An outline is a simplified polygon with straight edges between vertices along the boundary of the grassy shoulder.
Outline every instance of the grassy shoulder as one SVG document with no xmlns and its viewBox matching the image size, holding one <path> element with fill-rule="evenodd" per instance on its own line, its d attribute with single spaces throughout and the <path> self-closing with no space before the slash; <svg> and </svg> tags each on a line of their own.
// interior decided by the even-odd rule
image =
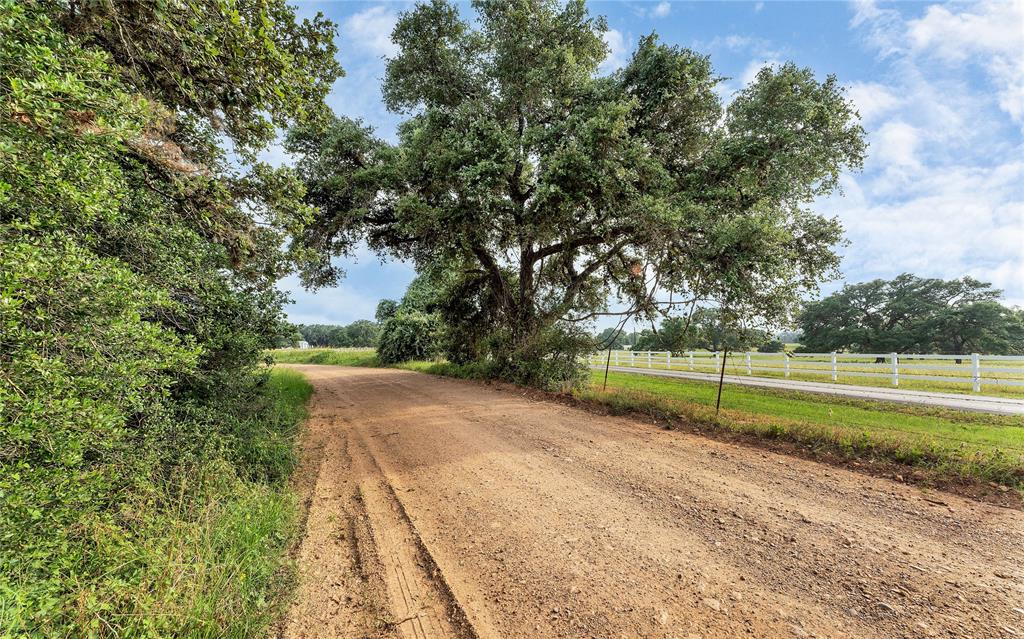
<svg viewBox="0 0 1024 639">
<path fill-rule="evenodd" d="M 850 458 L 878 458 L 932 470 L 944 477 L 984 480 L 1024 489 L 1024 418 L 847 399 L 783 391 L 726 385 L 723 391 L 722 410 L 716 417 L 714 410 L 717 387 L 712 383 L 613 372 L 609 374 L 607 391 L 602 389 L 603 372 L 593 371 L 590 386 L 577 394 L 580 399 L 607 405 L 616 410 L 644 413 L 658 417 L 680 419 L 764 438 L 786 440 Z"/>
<path fill-rule="evenodd" d="M 1024 417 L 995 415 L 749 387 L 725 385 L 720 414 L 713 412 L 717 385 L 708 382 L 613 372 L 609 375 L 607 391 L 602 389 L 603 372 L 593 371 L 589 385 L 573 394 L 578 400 L 605 407 L 617 413 L 636 413 L 669 420 L 679 420 L 709 428 L 769 440 L 790 442 L 805 447 L 812 453 L 825 453 L 852 460 L 881 460 L 923 469 L 937 479 L 991 482 L 1024 490 Z M 377 365 L 372 351 L 333 351 L 329 349 L 310 349 L 303 351 L 274 351 L 276 361 L 365 366 Z M 406 362 L 398 368 L 459 378 L 484 379 L 480 369 L 472 366 L 458 366 L 444 362 Z"/>
<path fill-rule="evenodd" d="M 117 473 L 139 473 L 130 490 L 118 496 L 120 507 L 114 512 L 62 513 L 59 503 L 41 516 L 51 519 L 46 529 L 16 516 L 6 519 L 5 534 L 22 528 L 15 543 L 0 551 L 0 637 L 29 636 L 78 637 L 264 637 L 283 611 L 293 582 L 287 551 L 298 527 L 298 503 L 285 481 L 295 463 L 295 438 L 313 388 L 299 372 L 273 369 L 264 385 L 248 401 L 248 411 L 230 424 L 230 435 L 217 439 L 215 448 L 172 470 L 125 464 Z M 188 436 L 189 423 L 179 422 L 182 435 Z"/>
</svg>

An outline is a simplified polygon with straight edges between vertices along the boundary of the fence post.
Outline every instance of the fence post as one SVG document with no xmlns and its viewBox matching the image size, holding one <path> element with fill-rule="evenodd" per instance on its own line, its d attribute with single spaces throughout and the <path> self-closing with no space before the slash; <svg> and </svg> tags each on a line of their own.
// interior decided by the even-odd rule
<svg viewBox="0 0 1024 639">
<path fill-rule="evenodd" d="M 667 370 L 671 370 L 671 366 L 672 362 L 671 363 L 672 352 L 667 350 L 666 355 L 666 368 Z"/>
<path fill-rule="evenodd" d="M 715 350 L 714 356 L 715 354 L 715 370 L 718 370 L 720 366 L 719 357 L 719 352 Z"/>
<path fill-rule="evenodd" d="M 652 355 L 651 351 L 647 351 L 646 355 L 647 363 L 647 368 L 652 368 L 652 360 L 651 362 Z"/>
<path fill-rule="evenodd" d="M 747 375 L 752 375 L 751 361 L 751 357 L 749 352 L 745 352 L 745 357 L 746 369 Z"/>
<path fill-rule="evenodd" d="M 981 392 L 981 381 L 980 358 L 979 353 L 973 353 L 971 357 L 972 361 L 972 366 L 973 388 L 974 392 Z"/>
<path fill-rule="evenodd" d="M 784 362 L 784 377 L 789 379 L 790 375 L 790 367 L 789 356 L 783 351 L 782 355 Z"/>
<path fill-rule="evenodd" d="M 692 370 L 694 369 L 694 356 L 692 352 L 690 352 L 689 354 L 688 352 L 688 357 L 689 369 Z"/>
<path fill-rule="evenodd" d="M 899 371 L 898 366 L 898 354 L 894 352 L 890 353 L 891 367 L 891 377 L 892 385 L 898 387 L 899 383 L 899 379 L 898 375 Z"/>
<path fill-rule="evenodd" d="M 831 354 L 831 379 L 833 382 L 837 381 L 837 360 L 836 353 L 834 350 Z"/>
</svg>

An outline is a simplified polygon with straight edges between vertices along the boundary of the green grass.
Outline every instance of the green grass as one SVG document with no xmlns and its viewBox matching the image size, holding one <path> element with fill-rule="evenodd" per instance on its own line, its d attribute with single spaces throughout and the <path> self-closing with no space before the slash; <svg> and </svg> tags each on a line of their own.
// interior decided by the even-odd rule
<svg viewBox="0 0 1024 639">
<path fill-rule="evenodd" d="M 603 372 L 593 370 L 590 387 L 579 393 L 581 399 L 602 403 L 617 409 L 684 419 L 739 432 L 772 438 L 779 438 L 829 450 L 851 457 L 872 456 L 936 470 L 943 475 L 1000 482 L 1024 488 L 1024 418 L 826 397 L 808 394 L 726 385 L 723 391 L 722 412 L 716 417 L 713 410 L 717 389 L 714 383 L 653 377 L 626 373 L 609 373 L 607 392 L 600 389 Z"/>
<path fill-rule="evenodd" d="M 228 471 L 222 475 L 214 470 L 211 477 L 196 478 L 207 498 L 198 500 L 185 496 L 163 521 L 158 534 L 144 534 L 135 562 L 145 567 L 138 586 L 130 593 L 132 607 L 140 617 L 156 618 L 157 636 L 173 630 L 174 636 L 246 638 L 264 636 L 283 613 L 294 584 L 294 573 L 285 553 L 297 533 L 298 507 L 297 498 L 283 482 L 247 481 Z M 295 461 L 295 438 L 298 426 L 306 415 L 306 404 L 314 389 L 301 373 L 285 369 L 273 369 L 266 388 L 266 405 L 261 413 L 262 428 L 252 438 L 250 456 L 260 456 L 262 465 L 283 467 L 286 477 Z M 122 619 L 126 635 L 134 626 L 132 616 Z"/>
<path fill-rule="evenodd" d="M 1024 398 L 1024 386 L 994 383 L 998 380 L 1024 381 L 1024 375 L 1019 371 L 982 371 L 982 393 L 974 393 L 972 389 L 970 360 L 968 356 L 957 370 L 929 369 L 925 368 L 917 369 L 905 368 L 906 364 L 918 365 L 927 364 L 926 360 L 905 360 L 900 369 L 899 389 L 1016 398 Z M 789 379 L 793 380 L 876 387 L 893 388 L 890 379 L 885 375 L 888 369 L 885 365 L 872 368 L 863 368 L 855 365 L 874 363 L 873 358 L 853 358 L 845 356 L 837 364 L 838 380 L 832 383 L 830 362 L 826 359 L 802 357 L 792 359 Z M 783 367 L 780 356 L 773 354 L 770 359 L 763 356 L 752 356 L 753 376 L 780 379 L 786 378 L 783 371 L 758 370 L 757 366 Z M 746 376 L 745 358 L 741 354 L 727 358 L 726 374 Z M 695 357 L 693 372 L 716 374 L 719 369 L 710 357 Z M 912 379 L 909 375 L 961 377 L 963 382 Z M 690 371 L 687 364 L 676 360 L 671 369 L 686 372 Z M 667 369 L 665 362 L 653 359 L 651 369 Z M 602 353 L 592 359 L 593 364 L 604 365 L 606 359 Z M 881 377 L 850 375 L 857 372 L 881 373 Z M 636 367 L 647 369 L 646 360 L 637 359 Z M 983 360 L 982 366 L 990 366 L 999 362 Z M 952 365 L 952 361 L 941 360 L 936 365 Z M 628 361 L 622 358 L 620 366 L 629 366 Z"/>
<path fill-rule="evenodd" d="M 368 367 L 379 366 L 375 349 L 346 349 L 313 348 L 309 349 L 277 349 L 270 352 L 275 362 L 282 363 L 294 363 Z"/>
<path fill-rule="evenodd" d="M 272 370 L 266 385 L 250 399 L 248 414 L 237 419 L 214 450 L 202 458 L 138 478 L 119 498 L 120 506 L 115 513 L 74 513 L 74 525 L 65 529 L 54 523 L 42 531 L 27 529 L 19 538 L 31 540 L 38 531 L 42 536 L 13 554 L 0 552 L 0 637 L 134 637 L 245 638 L 266 636 L 285 610 L 295 578 L 287 552 L 297 533 L 299 502 L 285 482 L 296 461 L 295 438 L 313 387 L 296 370 Z M 44 514 L 57 517 L 56 508 Z"/>
</svg>

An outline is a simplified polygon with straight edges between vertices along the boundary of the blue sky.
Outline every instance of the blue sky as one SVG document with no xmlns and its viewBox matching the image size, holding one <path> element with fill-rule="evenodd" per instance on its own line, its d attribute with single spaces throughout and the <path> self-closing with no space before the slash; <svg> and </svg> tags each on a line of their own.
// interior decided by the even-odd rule
<svg viewBox="0 0 1024 639">
<path fill-rule="evenodd" d="M 590 12 L 607 16 L 609 56 L 602 71 L 609 72 L 626 62 L 640 37 L 655 30 L 663 40 L 709 54 L 718 73 L 730 78 L 721 88 L 726 100 L 763 66 L 791 60 L 820 74 L 836 74 L 860 110 L 871 148 L 864 171 L 842 177 L 844 194 L 815 203 L 819 213 L 839 216 L 846 230 L 841 279 L 822 285 L 826 293 L 848 282 L 891 277 L 903 272 L 945 279 L 971 275 L 1004 289 L 1007 303 L 1024 306 L 1024 0 L 1013 2 L 931 4 L 924 2 L 590 2 Z M 389 36 L 398 14 L 412 3 L 364 2 L 300 2 L 300 16 L 322 12 L 338 24 L 339 59 L 348 74 L 337 82 L 329 102 L 337 113 L 363 119 L 385 138 L 392 139 L 398 119 L 382 107 L 379 86 L 387 56 L 395 52 Z M 295 299 L 287 314 L 296 323 L 346 323 L 371 316 L 379 298 L 399 298 L 414 275 L 410 265 L 382 261 L 367 250 L 358 250 L 355 259 L 340 260 L 348 275 L 337 288 L 306 292 L 291 277 L 280 284 Z M 279 149 L 271 149 L 264 158 L 275 163 L 288 162 Z M 472 16 L 470 7 L 462 3 L 463 15 Z"/>
</svg>

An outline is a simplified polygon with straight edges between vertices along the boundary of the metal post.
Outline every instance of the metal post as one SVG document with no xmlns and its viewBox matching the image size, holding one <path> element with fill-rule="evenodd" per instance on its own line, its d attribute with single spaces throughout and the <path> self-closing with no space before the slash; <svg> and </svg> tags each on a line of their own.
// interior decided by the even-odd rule
<svg viewBox="0 0 1024 639">
<path fill-rule="evenodd" d="M 752 375 L 751 361 L 751 357 L 749 352 L 745 352 L 745 357 L 746 369 L 747 375 Z"/>
<path fill-rule="evenodd" d="M 833 382 L 837 381 L 837 361 L 836 352 L 833 351 L 831 354 L 831 379 Z"/>
<path fill-rule="evenodd" d="M 892 385 L 898 387 L 899 381 L 898 354 L 894 352 L 890 353 L 891 367 L 891 377 Z"/>
<path fill-rule="evenodd" d="M 971 357 L 972 359 L 972 366 L 973 388 L 974 392 L 981 392 L 981 380 L 980 357 L 979 353 L 973 353 Z"/>
<path fill-rule="evenodd" d="M 784 377 L 789 379 L 790 375 L 790 366 L 789 357 L 784 351 L 782 355 L 784 362 Z"/>
</svg>

